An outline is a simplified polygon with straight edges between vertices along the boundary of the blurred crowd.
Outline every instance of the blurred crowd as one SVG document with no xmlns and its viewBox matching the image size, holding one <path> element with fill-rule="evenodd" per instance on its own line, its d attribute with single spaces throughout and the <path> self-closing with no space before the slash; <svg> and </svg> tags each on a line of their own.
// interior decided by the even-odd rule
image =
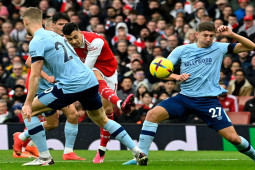
<svg viewBox="0 0 255 170">
<path fill-rule="evenodd" d="M 91 31 L 103 35 L 108 42 L 115 56 L 118 63 L 118 72 L 119 84 L 117 94 L 121 99 L 125 99 L 130 93 L 135 93 L 135 103 L 130 114 L 121 114 L 117 107 L 115 110 L 115 119 L 120 122 L 141 124 L 146 116 L 147 111 L 159 103 L 159 102 L 180 92 L 180 82 L 173 80 L 160 80 L 153 77 L 149 71 L 149 66 L 152 60 L 158 57 L 166 57 L 178 46 L 196 42 L 196 38 L 195 34 L 197 25 L 201 22 L 208 21 L 213 22 L 216 28 L 223 24 L 229 26 L 234 32 L 246 37 L 254 42 L 255 38 L 255 22 L 254 3 L 250 0 L 218 0 L 214 1 L 208 0 L 138 0 L 0 0 L 0 123 L 19 122 L 23 122 L 21 114 L 21 109 L 26 97 L 27 90 L 26 85 L 26 80 L 28 73 L 28 69 L 25 64 L 28 54 L 30 38 L 26 33 L 22 20 L 22 13 L 28 7 L 35 6 L 40 8 L 43 12 L 44 19 L 51 17 L 57 12 L 64 12 L 69 16 L 71 21 L 77 24 L 82 31 Z M 230 55 L 226 55 L 223 61 L 220 76 L 220 85 L 229 90 L 229 93 L 218 97 L 221 101 L 238 96 L 253 96 L 255 84 L 255 51 L 251 51 Z M 203 122 L 191 113 L 186 116 L 166 123 L 199 123 Z M 251 99 L 245 110 L 250 111 L 252 116 L 251 123 L 255 123 L 255 99 Z M 76 107 L 80 115 L 79 122 L 89 122 L 89 119 L 79 103 L 76 103 Z M 221 36 L 219 33 L 216 33 L 215 41 L 222 42 L 235 43 L 231 38 Z M 236 111 L 239 109 L 225 105 L 226 111 Z M 181 66 L 177 65 L 174 68 L 174 73 L 179 74 Z M 60 120 L 66 121 L 64 115 L 59 111 Z"/>
</svg>

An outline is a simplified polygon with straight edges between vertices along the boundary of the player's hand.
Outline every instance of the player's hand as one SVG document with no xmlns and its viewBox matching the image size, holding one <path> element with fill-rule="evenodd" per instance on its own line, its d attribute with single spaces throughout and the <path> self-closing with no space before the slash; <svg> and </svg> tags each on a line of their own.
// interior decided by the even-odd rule
<svg viewBox="0 0 255 170">
<path fill-rule="evenodd" d="M 225 36 L 232 37 L 234 33 L 233 33 L 232 29 L 231 29 L 227 26 L 222 25 L 217 29 L 218 33 L 219 31 L 221 35 Z"/>
<path fill-rule="evenodd" d="M 179 81 L 185 81 L 192 75 L 190 74 L 180 74 L 182 75 L 177 75 L 176 80 Z"/>
<path fill-rule="evenodd" d="M 31 105 L 25 104 L 22 108 L 22 112 L 24 115 L 28 120 L 29 123 L 31 121 L 31 117 L 32 113 Z"/>
<path fill-rule="evenodd" d="M 54 76 L 48 76 L 46 80 L 50 83 L 54 83 L 53 84 L 57 82 L 58 81 L 56 81 Z"/>
</svg>

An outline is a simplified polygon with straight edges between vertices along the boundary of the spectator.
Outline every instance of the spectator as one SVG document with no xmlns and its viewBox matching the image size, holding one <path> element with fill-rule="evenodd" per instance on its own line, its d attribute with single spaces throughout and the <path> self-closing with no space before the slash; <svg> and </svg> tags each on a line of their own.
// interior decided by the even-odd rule
<svg viewBox="0 0 255 170">
<path fill-rule="evenodd" d="M 232 57 L 228 55 L 224 57 L 222 65 L 222 68 L 221 68 L 224 73 L 225 73 L 226 77 L 226 78 L 229 82 L 231 77 L 232 71 L 231 72 L 232 61 Z"/>
<path fill-rule="evenodd" d="M 130 62 L 128 58 L 127 49 L 128 44 L 126 40 L 120 40 L 117 44 L 117 50 L 116 52 L 119 56 L 122 64 L 125 65 Z"/>
<path fill-rule="evenodd" d="M 141 82 L 137 85 L 135 97 L 135 102 L 134 100 L 135 104 L 142 104 L 142 94 L 146 92 L 147 91 L 149 91 L 148 85 L 146 83 L 142 82 Z"/>
<path fill-rule="evenodd" d="M 146 27 L 146 21 L 147 21 L 144 15 L 138 14 L 140 15 L 137 15 L 136 19 L 136 23 L 134 25 L 132 30 L 131 28 L 132 35 L 135 35 L 133 36 L 138 37 L 140 35 L 140 31 L 144 28 Z"/>
<path fill-rule="evenodd" d="M 137 46 L 137 50 L 139 53 L 146 47 L 145 43 L 145 39 L 150 36 L 150 32 L 148 28 L 146 27 L 144 28 L 142 28 L 140 32 L 139 36 L 135 42 L 134 43 L 135 46 Z"/>
<path fill-rule="evenodd" d="M 133 88 L 132 89 L 133 82 L 131 78 L 129 77 L 124 77 L 122 80 L 121 85 L 120 83 L 121 89 L 117 91 L 117 95 L 121 100 L 125 100 L 129 94 L 134 94 L 135 92 Z"/>
<path fill-rule="evenodd" d="M 249 0 L 238 0 L 238 3 L 240 8 L 233 13 L 237 16 L 237 18 L 238 22 L 244 18 L 245 14 L 245 9 L 249 3 Z"/>
<path fill-rule="evenodd" d="M 249 81 L 253 86 L 255 89 L 255 55 L 254 53 L 251 59 L 251 65 L 245 68 L 247 69 L 243 70 L 245 71 L 246 76 Z"/>
<path fill-rule="evenodd" d="M 20 123 L 24 123 L 23 117 L 22 116 L 22 112 L 21 114 L 23 104 L 21 103 L 15 103 L 12 108 L 13 115 L 14 113 L 12 120 L 13 118 L 12 122 L 18 121 Z"/>
<path fill-rule="evenodd" d="M 222 17 L 224 24 L 224 25 L 228 25 L 228 20 L 229 16 L 233 14 L 233 9 L 230 5 L 226 5 L 223 9 L 222 13 L 223 11 L 223 19 Z"/>
<path fill-rule="evenodd" d="M 20 20 L 15 23 L 15 28 L 11 31 L 10 35 L 13 40 L 17 43 L 19 43 L 25 41 L 27 32 L 22 20 Z"/>
<path fill-rule="evenodd" d="M 142 96 L 142 100 L 143 104 L 142 105 L 139 109 L 138 111 L 140 116 L 139 118 L 139 122 L 138 120 L 137 124 L 142 124 L 144 122 L 147 112 L 151 109 L 153 105 L 152 100 L 152 94 L 149 92 L 147 91 L 143 93 Z"/>
<path fill-rule="evenodd" d="M 255 97 L 251 99 L 246 102 L 244 107 L 243 111 L 247 111 L 251 113 L 251 119 L 250 123 L 254 125 L 255 121 Z M 254 97 L 255 95 L 255 90 L 254 92 Z"/>
<path fill-rule="evenodd" d="M 176 80 L 166 80 L 164 84 L 164 89 L 166 93 L 167 93 L 169 97 L 175 96 L 175 95 L 179 92 L 175 90 L 176 88 Z"/>
<path fill-rule="evenodd" d="M 233 15 L 229 15 L 228 20 L 228 25 L 227 26 L 231 28 L 233 31 L 233 32 L 237 33 L 240 27 L 239 23 L 238 22 L 237 18 L 235 14 L 231 14 Z"/>
<path fill-rule="evenodd" d="M 196 36 L 195 35 L 196 31 L 193 29 L 189 29 L 189 31 L 185 34 L 185 38 L 183 43 L 184 45 L 187 44 L 195 43 L 196 41 Z"/>
<path fill-rule="evenodd" d="M 223 20 L 224 18 L 223 11 L 225 7 L 229 4 L 228 0 L 217 0 L 215 4 L 211 5 L 208 9 L 209 16 L 212 18 L 218 19 L 219 18 Z"/>
<path fill-rule="evenodd" d="M 223 93 L 219 95 L 218 98 L 220 102 L 220 103 L 225 111 L 226 112 L 238 112 L 238 103 L 237 99 L 234 95 L 230 95 L 226 93 Z M 225 84 L 221 84 L 221 88 L 222 86 L 225 90 L 226 89 L 226 85 Z"/>
<path fill-rule="evenodd" d="M 9 72 L 4 69 L 6 68 L 2 67 L 4 66 L 0 64 L 0 84 L 5 84 L 6 80 L 8 77 L 9 76 Z"/>
<path fill-rule="evenodd" d="M 16 56 L 13 57 L 10 62 L 12 63 L 10 65 L 6 67 L 6 70 L 10 72 L 11 74 L 12 72 L 13 64 L 18 63 L 22 64 L 23 65 L 22 69 L 23 67 L 23 72 L 26 73 L 28 72 L 28 68 L 22 63 L 24 63 L 22 59 L 20 58 L 22 57 L 20 57 L 16 55 Z"/>
<path fill-rule="evenodd" d="M 22 105 L 25 101 L 26 97 L 25 91 L 25 87 L 21 85 L 15 85 L 13 89 L 14 91 L 14 93 L 11 100 L 11 104 L 13 105 L 17 103 L 22 103 Z"/>
<path fill-rule="evenodd" d="M 237 96 L 248 96 L 252 95 L 253 89 L 252 85 L 249 82 L 246 78 L 245 75 L 244 71 L 242 69 L 238 69 L 238 71 L 237 69 L 235 73 L 236 79 L 237 80 L 231 80 L 229 83 L 228 91 L 230 91 L 227 93 Z"/>
<path fill-rule="evenodd" d="M 138 69 L 141 69 L 142 67 L 142 65 L 141 60 L 137 59 L 135 59 L 131 61 L 130 70 L 124 73 L 125 78 L 126 77 L 130 77 L 133 81 L 134 77 L 133 76 L 135 71 Z"/>
<path fill-rule="evenodd" d="M 251 65 L 251 60 L 250 53 L 248 52 L 242 52 L 237 54 L 238 56 L 238 60 L 241 64 L 243 70 L 244 70 L 249 66 Z"/>
<path fill-rule="evenodd" d="M 230 80 L 235 80 L 236 79 L 235 72 L 236 74 L 236 70 L 241 69 L 241 63 L 237 61 L 233 61 L 235 62 L 232 62 L 231 68 L 229 69 L 231 69 L 231 73 Z"/>
<path fill-rule="evenodd" d="M 134 80 L 132 88 L 134 89 L 137 89 L 137 85 L 142 82 L 147 84 L 149 89 L 151 88 L 151 85 L 148 80 L 145 76 L 145 71 L 142 69 L 136 69 L 134 73 L 135 82 Z"/>
<path fill-rule="evenodd" d="M 2 26 L 2 30 L 3 34 L 10 35 L 11 32 L 13 28 L 13 25 L 9 22 L 7 21 L 3 23 Z"/>
<path fill-rule="evenodd" d="M 100 22 L 99 16 L 95 15 L 93 16 L 91 16 L 89 20 L 89 24 L 86 28 L 87 31 L 92 32 L 96 32 L 96 26 L 101 23 Z M 73 15 L 70 19 L 71 19 L 71 22 L 73 22 L 72 19 Z M 84 29 L 79 27 L 80 30 L 84 30 Z M 79 25 L 79 24 L 82 25 L 80 23 L 76 24 Z M 77 15 L 76 18 L 78 17 Z"/>
<path fill-rule="evenodd" d="M 5 123 L 8 119 L 9 112 L 8 111 L 7 103 L 5 101 L 1 100 L 0 101 L 0 124 Z"/>
<path fill-rule="evenodd" d="M 13 89 L 17 79 L 19 78 L 23 78 L 21 77 L 24 76 L 26 73 L 23 72 L 23 65 L 20 63 L 17 63 L 13 64 L 12 72 L 14 73 L 10 74 L 8 78 L 7 77 L 6 82 L 5 84 L 8 88 Z"/>
<path fill-rule="evenodd" d="M 250 38 L 251 35 L 255 33 L 255 29 L 254 24 L 253 16 L 244 16 L 243 21 L 244 19 L 244 24 L 241 26 L 240 27 L 238 30 L 238 34 L 244 35 L 245 36 L 249 38 Z"/>
</svg>

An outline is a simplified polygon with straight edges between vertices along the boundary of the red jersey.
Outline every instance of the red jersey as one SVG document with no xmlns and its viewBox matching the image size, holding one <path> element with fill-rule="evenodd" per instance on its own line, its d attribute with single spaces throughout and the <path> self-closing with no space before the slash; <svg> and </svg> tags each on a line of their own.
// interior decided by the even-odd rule
<svg viewBox="0 0 255 170">
<path fill-rule="evenodd" d="M 106 76 L 108 77 L 112 76 L 115 72 L 117 68 L 117 62 L 107 42 L 101 35 L 91 32 L 82 31 L 82 32 L 84 36 L 84 47 L 82 48 L 74 48 L 79 57 L 80 57 L 81 61 L 90 67 L 92 65 L 91 64 L 99 70 Z M 94 62 L 95 60 L 94 66 L 93 63 L 88 63 L 88 61 Z"/>
<path fill-rule="evenodd" d="M 223 100 L 219 100 L 221 105 L 222 105 L 223 109 L 227 112 L 237 112 L 238 110 L 238 105 L 237 98 L 235 96 L 231 95 L 227 95 L 225 99 Z"/>
</svg>

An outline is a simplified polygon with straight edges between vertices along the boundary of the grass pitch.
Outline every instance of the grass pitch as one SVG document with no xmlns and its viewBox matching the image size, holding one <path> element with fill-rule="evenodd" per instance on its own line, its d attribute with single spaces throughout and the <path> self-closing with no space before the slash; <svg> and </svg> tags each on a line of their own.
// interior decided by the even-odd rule
<svg viewBox="0 0 255 170">
<path fill-rule="evenodd" d="M 55 163 L 53 166 L 43 167 L 29 166 L 21 167 L 22 164 L 33 160 L 34 159 L 14 158 L 12 156 L 12 150 L 4 151 L 0 151 L 0 170 L 21 170 L 25 169 L 28 170 L 47 169 L 63 170 L 61 169 L 74 170 L 88 169 L 101 170 L 106 170 L 110 169 L 119 170 L 119 169 L 123 170 L 138 169 L 154 170 L 156 169 L 163 170 L 167 169 L 176 170 L 255 170 L 255 163 L 247 157 L 243 155 L 238 152 L 226 151 L 198 151 L 194 152 L 184 151 L 151 151 L 149 157 L 149 161 L 148 166 L 126 165 L 121 164 L 131 159 L 132 155 L 130 151 L 107 151 L 105 161 L 105 163 L 101 164 L 93 164 L 92 161 L 97 151 L 77 150 L 75 151 L 78 155 L 86 158 L 88 160 L 82 161 L 62 161 L 62 155 L 63 151 L 59 151 L 53 150 L 50 151 L 54 159 Z"/>
</svg>

